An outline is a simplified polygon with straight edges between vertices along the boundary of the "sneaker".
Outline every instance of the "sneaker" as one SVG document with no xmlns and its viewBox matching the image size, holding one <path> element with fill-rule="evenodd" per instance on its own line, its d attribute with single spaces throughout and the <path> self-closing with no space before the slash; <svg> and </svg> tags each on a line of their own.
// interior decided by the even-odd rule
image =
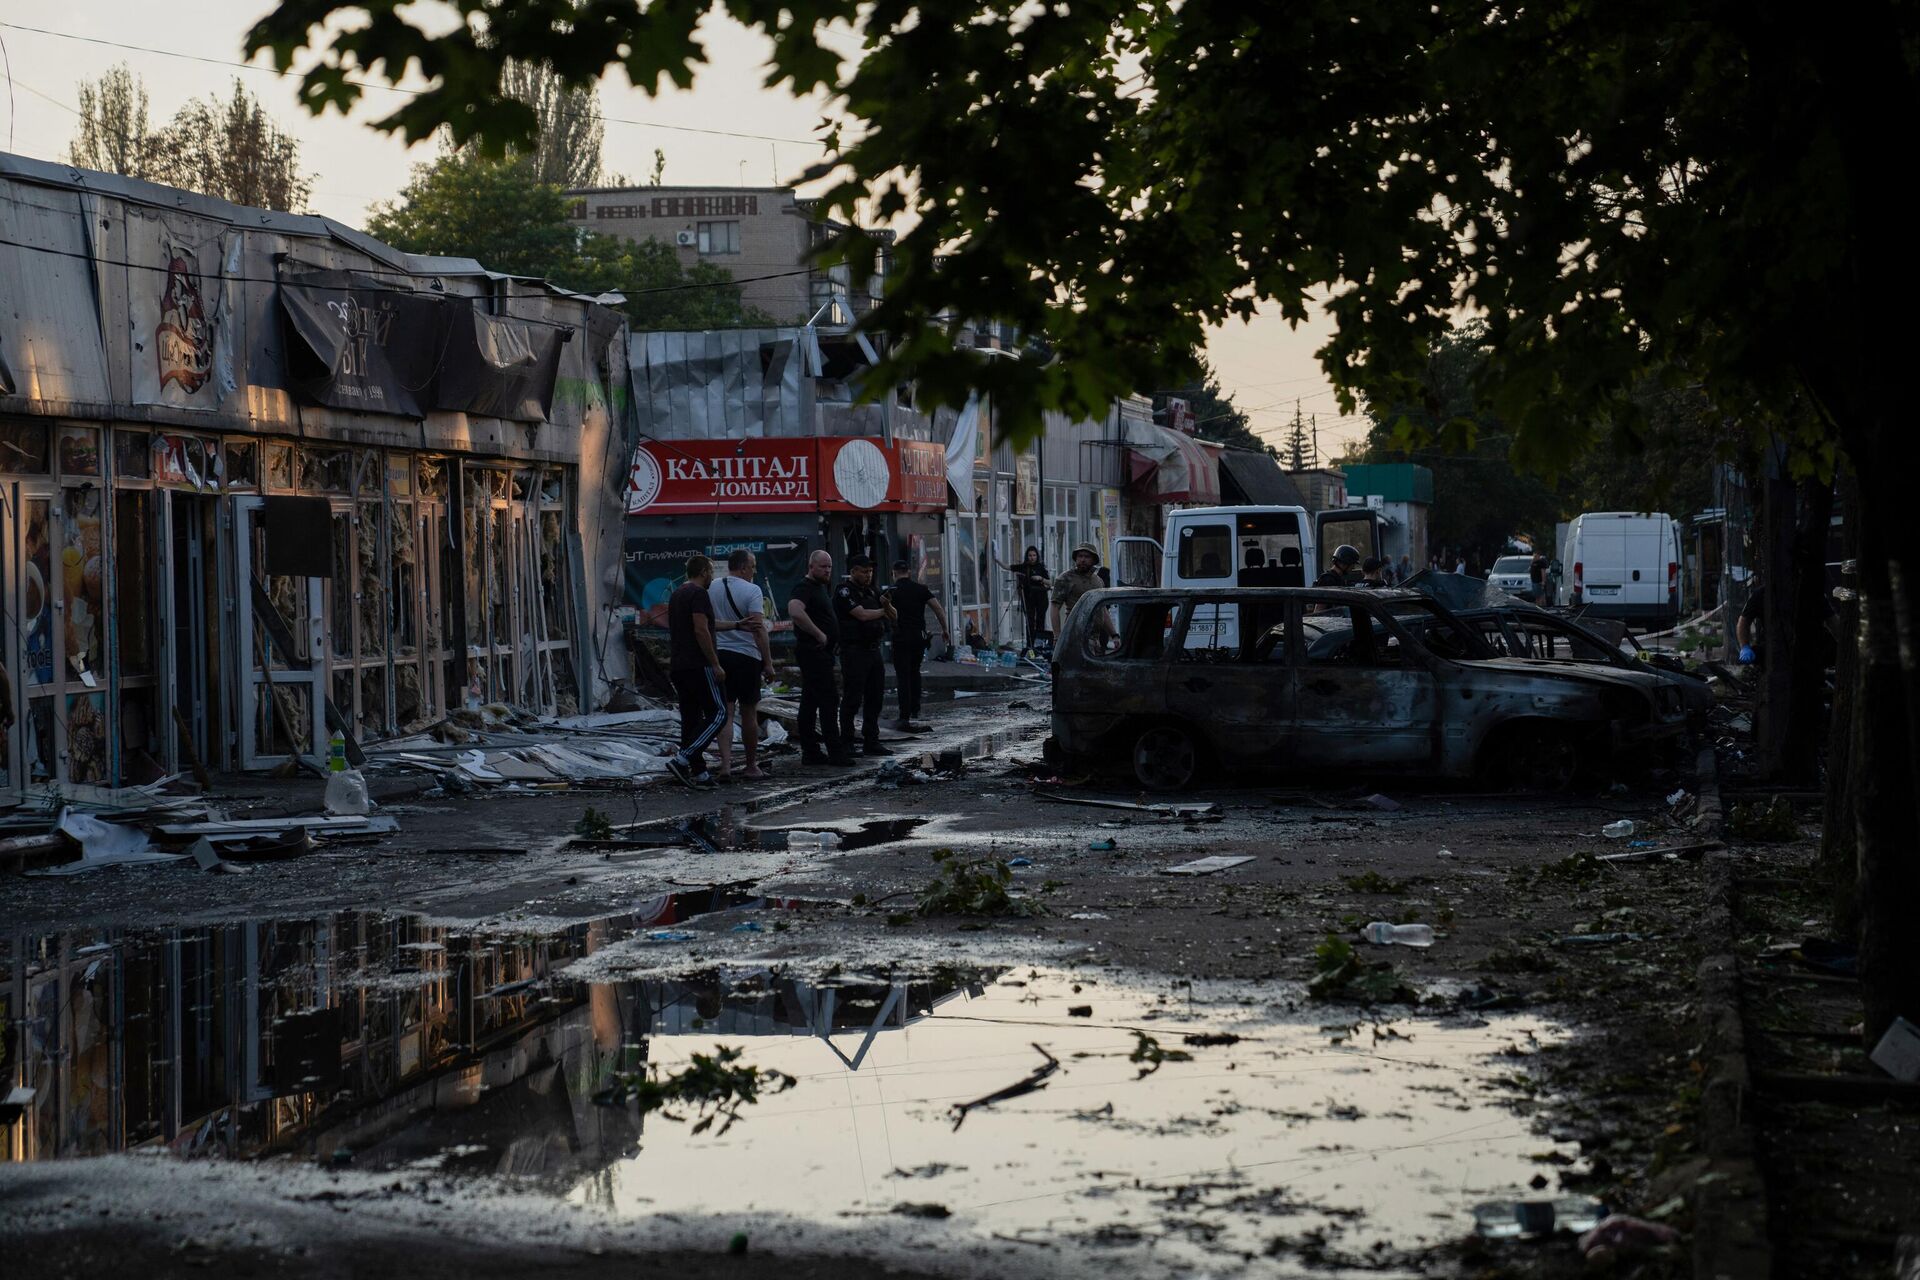
<svg viewBox="0 0 1920 1280">
<path fill-rule="evenodd" d="M 896 753 L 877 741 L 864 744 L 863 754 L 869 756 L 890 756 Z"/>
<path fill-rule="evenodd" d="M 687 785 L 697 789 L 712 789 L 718 784 L 712 772 L 704 771 L 687 779 Z"/>
<path fill-rule="evenodd" d="M 684 785 L 695 786 L 694 777 L 689 763 L 676 756 L 670 756 L 667 760 L 666 767 L 673 776 Z"/>
<path fill-rule="evenodd" d="M 916 734 L 923 734 L 932 732 L 933 728 L 930 724 L 902 722 L 901 729 L 905 732 Z"/>
<path fill-rule="evenodd" d="M 800 763 L 804 766 L 823 766 L 832 762 L 829 754 L 821 751 L 804 751 Z"/>
<path fill-rule="evenodd" d="M 842 750 L 829 754 L 826 761 L 831 765 L 841 767 L 851 767 L 858 763 L 850 751 Z"/>
<path fill-rule="evenodd" d="M 886 722 L 886 727 L 890 728 L 898 732 L 910 732 L 911 728 L 909 722 L 904 716 L 892 721 Z"/>
</svg>

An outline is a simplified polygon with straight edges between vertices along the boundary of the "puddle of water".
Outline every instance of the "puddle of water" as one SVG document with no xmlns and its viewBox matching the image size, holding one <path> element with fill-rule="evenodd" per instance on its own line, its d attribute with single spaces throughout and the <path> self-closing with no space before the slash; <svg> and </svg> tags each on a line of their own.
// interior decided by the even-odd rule
<svg viewBox="0 0 1920 1280">
<path fill-rule="evenodd" d="M 790 831 L 832 830 L 842 838 L 835 848 L 842 851 L 852 851 L 897 842 L 906 838 L 928 822 L 927 818 L 875 819 L 848 826 L 837 822 L 808 826 L 796 824 L 792 827 L 753 827 L 746 824 L 743 814 L 727 807 L 711 813 L 673 820 L 672 829 L 694 846 L 711 852 L 776 851 L 788 848 Z"/>
<path fill-rule="evenodd" d="M 1501 1102 L 1502 1050 L 1558 1039 L 1560 1030 L 1531 1017 L 1460 1026 L 1403 1021 L 1384 1039 L 1364 1025 L 1349 1037 L 1276 1018 L 1262 990 L 1137 986 L 1058 971 L 949 972 L 909 981 L 801 981 L 757 967 L 665 979 L 580 983 L 554 974 L 608 942 L 719 909 L 786 906 L 722 889 L 663 898 L 636 913 L 536 937 L 499 937 L 365 912 L 137 934 L 86 933 L 17 937 L 0 957 L 0 1013 L 8 1025 L 0 1081 L 25 1103 L 0 1114 L 0 1157 L 16 1160 L 97 1154 L 139 1146 L 239 1156 L 280 1152 L 363 1168 L 421 1167 L 522 1180 L 609 1215 L 759 1211 L 833 1223 L 933 1204 L 952 1215 L 945 1229 L 1057 1247 L 1151 1248 L 1156 1264 L 1239 1265 L 1285 1240 L 1278 1262 L 1368 1266 L 1466 1231 L 1472 1204 L 1521 1192 L 1550 1143 Z M 742 1049 L 744 1064 L 793 1075 L 794 1089 L 763 1098 L 724 1136 L 593 1099 L 623 1070 L 675 1070 L 723 1045 Z M 956 1127 L 957 1107 L 1024 1080 L 1050 1057 L 1060 1064 L 1034 1091 L 967 1112 Z"/>
<path fill-rule="evenodd" d="M 1377 1040 L 1363 1025 L 1356 1043 L 1334 1044 L 1328 1031 L 1270 1019 L 1240 996 L 1196 1005 L 1185 995 L 1023 969 L 996 982 L 952 987 L 922 1015 L 897 1019 L 878 1006 L 874 1026 L 812 1038 L 789 1030 L 742 1042 L 742 1032 L 658 1035 L 648 1055 L 658 1069 L 673 1070 L 725 1043 L 746 1048 L 745 1062 L 797 1077 L 794 1090 L 762 1100 L 732 1132 L 716 1140 L 650 1117 L 638 1152 L 579 1182 L 569 1199 L 618 1214 L 762 1210 L 830 1221 L 938 1204 L 961 1230 L 1052 1245 L 1150 1245 L 1163 1263 L 1184 1257 L 1196 1265 L 1263 1255 L 1278 1237 L 1296 1242 L 1283 1255 L 1378 1268 L 1381 1249 L 1413 1250 L 1464 1234 L 1474 1202 L 1520 1194 L 1539 1167 L 1529 1156 L 1555 1147 L 1499 1101 L 1502 1049 L 1558 1038 L 1559 1032 L 1535 1018 L 1510 1018 L 1469 1027 L 1404 1022 L 1400 1037 Z M 1050 1054 L 1060 1065 L 1040 1090 L 956 1117 L 955 1105 L 991 1094 L 1043 1066 Z M 1189 1060 L 1166 1060 L 1143 1078 L 1142 1035 Z M 1188 1043 L 1184 1037 L 1242 1037 L 1234 1043 Z"/>
</svg>

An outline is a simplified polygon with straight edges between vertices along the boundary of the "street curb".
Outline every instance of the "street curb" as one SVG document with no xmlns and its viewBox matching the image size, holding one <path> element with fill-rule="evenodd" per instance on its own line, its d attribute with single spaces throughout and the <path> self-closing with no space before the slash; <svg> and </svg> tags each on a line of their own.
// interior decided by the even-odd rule
<svg viewBox="0 0 1920 1280">
<path fill-rule="evenodd" d="M 1702 1039 L 1701 1059 L 1706 1067 L 1700 1102 L 1700 1145 L 1708 1164 L 1694 1184 L 1693 1276 L 1698 1280 L 1769 1280 L 1771 1271 L 1765 1187 L 1755 1154 L 1756 1142 L 1748 1106 L 1751 1085 L 1740 1005 L 1738 959 L 1735 950 L 1733 855 L 1723 849 L 1706 856 L 1707 886 L 1701 933 L 1720 949 L 1703 960 L 1698 971 L 1698 1002 Z M 1699 753 L 1700 788 L 1695 830 L 1706 839 L 1718 836 L 1723 818 L 1716 759 L 1711 745 Z"/>
</svg>

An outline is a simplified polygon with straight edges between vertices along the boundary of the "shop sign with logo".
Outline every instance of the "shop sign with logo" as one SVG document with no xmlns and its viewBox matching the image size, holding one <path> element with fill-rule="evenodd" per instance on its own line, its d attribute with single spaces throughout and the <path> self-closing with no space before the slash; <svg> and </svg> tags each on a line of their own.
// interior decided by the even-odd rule
<svg viewBox="0 0 1920 1280">
<path fill-rule="evenodd" d="M 758 438 L 738 440 L 697 440 L 645 441 L 636 448 L 630 479 L 627 507 L 629 514 L 659 515 L 725 512 L 803 512 L 818 509 L 820 497 L 816 480 L 818 441 L 812 439 Z"/>
</svg>

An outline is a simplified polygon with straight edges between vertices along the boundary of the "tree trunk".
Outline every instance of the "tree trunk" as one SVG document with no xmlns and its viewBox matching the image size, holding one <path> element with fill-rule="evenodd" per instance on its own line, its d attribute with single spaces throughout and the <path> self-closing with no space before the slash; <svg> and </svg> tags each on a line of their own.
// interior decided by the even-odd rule
<svg viewBox="0 0 1920 1280">
<path fill-rule="evenodd" d="M 1836 601 L 1837 642 L 1834 701 L 1828 734 L 1826 795 L 1819 869 L 1831 893 L 1836 936 L 1854 936 L 1859 926 L 1856 874 L 1857 834 L 1853 817 L 1857 804 L 1857 763 L 1859 759 L 1858 686 L 1860 681 L 1858 579 L 1854 566 L 1860 553 L 1858 483 L 1850 470 L 1843 470 L 1837 480 L 1844 533 L 1842 593 Z"/>
<path fill-rule="evenodd" d="M 1916 953 L 1914 915 L 1920 908 L 1920 808 L 1917 804 L 1913 703 L 1916 687 L 1911 612 L 1916 571 L 1920 571 L 1914 524 L 1903 509 L 1903 470 L 1889 465 L 1889 459 L 1859 459 L 1863 555 L 1860 560 L 1858 722 L 1854 816 L 1860 905 L 1859 960 L 1867 1042 L 1875 1042 L 1895 1016 L 1920 1017 L 1920 953 Z"/>
<path fill-rule="evenodd" d="M 1786 729 L 1780 759 L 1782 779 L 1811 784 L 1819 779 L 1827 695 L 1827 672 L 1834 660 L 1834 635 L 1832 631 L 1826 571 L 1834 485 L 1815 476 L 1799 482 L 1791 547 L 1791 595 L 1779 601 L 1776 611 L 1783 623 L 1789 682 L 1785 704 Z"/>
<path fill-rule="evenodd" d="M 1770 443 L 1761 461 L 1760 495 L 1759 584 L 1763 594 L 1759 613 L 1760 665 L 1756 672 L 1754 719 L 1754 757 L 1759 777 L 1768 781 L 1782 781 L 1788 774 L 1787 758 L 1790 738 L 1793 666 L 1790 627 L 1796 590 L 1794 543 L 1796 502 L 1794 486 L 1785 473 L 1784 446 Z"/>
</svg>

